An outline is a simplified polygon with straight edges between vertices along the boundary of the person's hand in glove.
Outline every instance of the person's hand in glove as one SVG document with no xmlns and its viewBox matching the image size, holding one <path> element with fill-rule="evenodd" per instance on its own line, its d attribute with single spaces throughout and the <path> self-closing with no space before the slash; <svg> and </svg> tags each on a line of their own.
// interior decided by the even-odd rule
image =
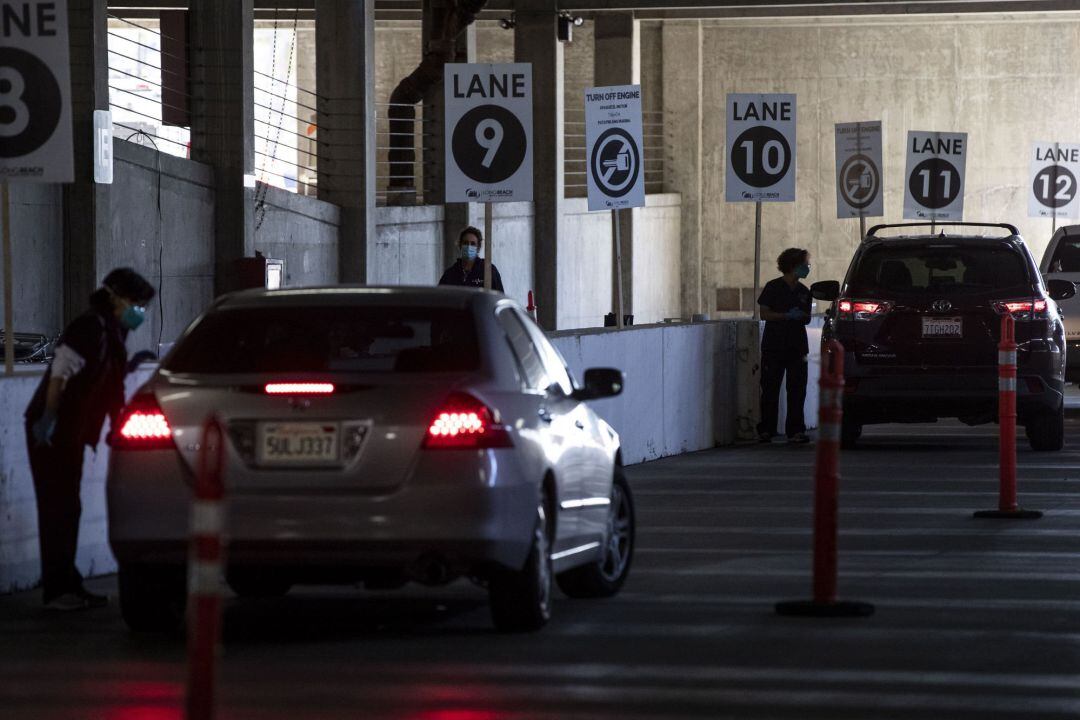
<svg viewBox="0 0 1080 720">
<path fill-rule="evenodd" d="M 39 445 L 50 446 L 56 427 L 57 419 L 55 414 L 46 412 L 33 424 L 31 429 L 34 440 Z"/>
<path fill-rule="evenodd" d="M 799 321 L 805 321 L 808 316 L 804 311 L 794 306 L 785 313 L 785 317 L 790 320 Z"/>
</svg>

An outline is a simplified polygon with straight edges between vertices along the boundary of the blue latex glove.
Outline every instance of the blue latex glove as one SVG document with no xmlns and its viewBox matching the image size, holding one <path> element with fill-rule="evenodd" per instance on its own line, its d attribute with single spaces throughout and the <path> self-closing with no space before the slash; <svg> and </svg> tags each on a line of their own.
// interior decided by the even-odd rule
<svg viewBox="0 0 1080 720">
<path fill-rule="evenodd" d="M 785 317 L 790 320 L 801 321 L 806 318 L 806 313 L 799 308 L 794 307 L 785 312 Z"/>
<path fill-rule="evenodd" d="M 48 413 L 44 414 L 33 424 L 31 429 L 34 440 L 39 445 L 50 446 L 55 431 L 57 420 L 56 415 Z"/>
</svg>

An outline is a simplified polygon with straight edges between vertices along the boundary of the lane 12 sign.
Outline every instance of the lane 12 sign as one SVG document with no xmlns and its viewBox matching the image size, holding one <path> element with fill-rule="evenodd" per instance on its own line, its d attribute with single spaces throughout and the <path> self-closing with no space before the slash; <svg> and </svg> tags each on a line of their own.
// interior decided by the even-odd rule
<svg viewBox="0 0 1080 720">
<path fill-rule="evenodd" d="M 964 177 L 966 166 L 967 134 L 918 131 L 908 131 L 904 210 L 903 219 L 958 221 L 962 219 L 964 199 Z"/>
<path fill-rule="evenodd" d="M 796 96 L 792 94 L 770 94 L 732 93 L 727 95 L 727 141 L 726 198 L 727 202 L 791 202 L 795 201 L 796 149 Z"/>
<path fill-rule="evenodd" d="M 882 121 L 868 122 L 840 123 L 835 125 L 835 150 L 837 181 L 837 217 L 841 219 L 864 217 L 875 217 L 884 215 L 882 176 Z"/>
<path fill-rule="evenodd" d="M 527 63 L 508 64 L 447 64 L 444 71 L 445 93 L 445 198 L 447 202 L 496 202 L 529 201 L 533 200 L 532 101 L 532 67 Z"/>
<path fill-rule="evenodd" d="M 1035 142 L 1032 147 L 1030 192 L 1028 196 L 1029 217 L 1075 219 L 1080 217 L 1080 201 L 1077 190 L 1077 183 L 1080 176 L 1080 145 L 1051 142 Z"/>
<path fill-rule="evenodd" d="M 638 85 L 593 88 L 585 91 L 585 121 L 588 201 L 589 211 L 643 207 L 645 203 L 644 162 L 643 158 L 641 92 Z"/>
<path fill-rule="evenodd" d="M 72 182 L 74 177 L 67 0 L 33 0 L 17 2 L 0 0 L 0 90 L 0 178 L 16 181 Z"/>
</svg>

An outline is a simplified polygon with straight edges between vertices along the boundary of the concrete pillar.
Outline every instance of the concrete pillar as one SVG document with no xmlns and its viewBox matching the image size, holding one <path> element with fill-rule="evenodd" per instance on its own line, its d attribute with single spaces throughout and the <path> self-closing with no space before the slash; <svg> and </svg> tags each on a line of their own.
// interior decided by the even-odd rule
<svg viewBox="0 0 1080 720">
<path fill-rule="evenodd" d="M 365 283 L 368 277 L 368 250 L 375 242 L 375 139 L 374 60 L 375 38 L 374 0 L 316 0 L 316 31 L 318 114 L 319 198 L 338 205 L 341 209 L 341 226 L 339 232 L 339 280 L 344 283 Z"/>
<path fill-rule="evenodd" d="M 316 69 L 316 42 L 314 25 L 302 21 L 297 28 L 296 53 L 296 76 L 297 118 L 296 125 L 298 156 L 298 175 L 315 177 L 317 170 L 317 138 L 308 132 L 310 128 L 317 125 L 315 92 L 317 82 Z M 318 193 L 315 185 L 300 184 L 298 188 L 301 193 L 313 196 Z"/>
<path fill-rule="evenodd" d="M 87 297 L 96 289 L 106 269 L 97 268 L 98 246 L 111 241 L 110 200 L 110 185 L 96 185 L 93 180 L 93 111 L 109 109 L 107 34 L 107 0 L 68 0 L 75 172 L 74 182 L 63 186 L 64 240 L 64 292 L 63 317 L 65 325 L 86 310 Z"/>
<path fill-rule="evenodd" d="M 253 0 L 190 0 L 191 88 L 193 109 L 191 133 L 191 157 L 214 167 L 215 187 L 215 293 L 220 294 L 236 288 L 234 261 L 254 254 L 254 177 Z"/>
<path fill-rule="evenodd" d="M 594 21 L 594 83 L 596 87 L 641 84 L 640 22 L 630 12 L 614 14 L 598 14 Z M 636 239 L 633 209 L 618 210 L 621 230 L 622 270 L 624 314 L 632 314 L 634 305 L 633 262 Z M 612 312 L 616 311 L 618 286 L 615 276 L 617 270 L 616 256 L 613 250 Z"/>
<path fill-rule="evenodd" d="M 534 126 L 533 144 L 534 170 L 534 227 L 533 240 L 535 288 L 539 324 L 547 330 L 557 330 L 559 303 L 559 247 L 564 235 L 563 216 L 565 187 L 564 170 L 564 48 L 557 38 L 557 0 L 518 0 L 515 13 L 515 61 L 532 63 Z"/>
<path fill-rule="evenodd" d="M 681 313 L 685 317 L 715 309 L 715 299 L 706 297 L 705 269 L 703 265 L 702 191 L 703 187 L 703 27 L 700 21 L 678 23 L 669 21 L 663 24 L 663 98 L 665 146 L 670 162 L 665 165 L 665 192 L 681 193 Z"/>
</svg>

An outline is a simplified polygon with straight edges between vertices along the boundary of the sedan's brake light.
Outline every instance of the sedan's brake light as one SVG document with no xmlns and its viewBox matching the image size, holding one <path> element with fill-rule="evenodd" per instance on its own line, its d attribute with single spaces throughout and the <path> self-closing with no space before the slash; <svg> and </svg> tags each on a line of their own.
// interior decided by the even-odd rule
<svg viewBox="0 0 1080 720">
<path fill-rule="evenodd" d="M 137 395 L 122 412 L 117 423 L 118 430 L 111 434 L 110 445 L 114 450 L 147 450 L 168 449 L 174 447 L 172 428 L 153 395 Z"/>
<path fill-rule="evenodd" d="M 1047 301 L 1044 299 L 1035 299 L 1033 300 L 1013 300 L 1001 301 L 994 303 L 994 307 L 997 312 L 1002 315 L 1007 313 L 1012 315 L 1016 319 L 1025 320 L 1044 317 L 1047 309 Z"/>
<path fill-rule="evenodd" d="M 423 445 L 424 449 L 481 449 L 511 447 L 513 443 L 508 429 L 497 422 L 494 413 L 475 397 L 465 393 L 455 393 L 446 399 L 429 423 Z"/>
<path fill-rule="evenodd" d="M 264 392 L 269 395 L 329 395 L 334 393 L 335 387 L 333 383 L 325 382 L 279 382 L 275 383 L 267 383 L 264 388 Z"/>
<path fill-rule="evenodd" d="M 887 314 L 892 308 L 892 303 L 887 301 L 876 301 L 849 299 L 841 299 L 838 303 L 838 319 L 845 320 L 871 320 Z"/>
</svg>

